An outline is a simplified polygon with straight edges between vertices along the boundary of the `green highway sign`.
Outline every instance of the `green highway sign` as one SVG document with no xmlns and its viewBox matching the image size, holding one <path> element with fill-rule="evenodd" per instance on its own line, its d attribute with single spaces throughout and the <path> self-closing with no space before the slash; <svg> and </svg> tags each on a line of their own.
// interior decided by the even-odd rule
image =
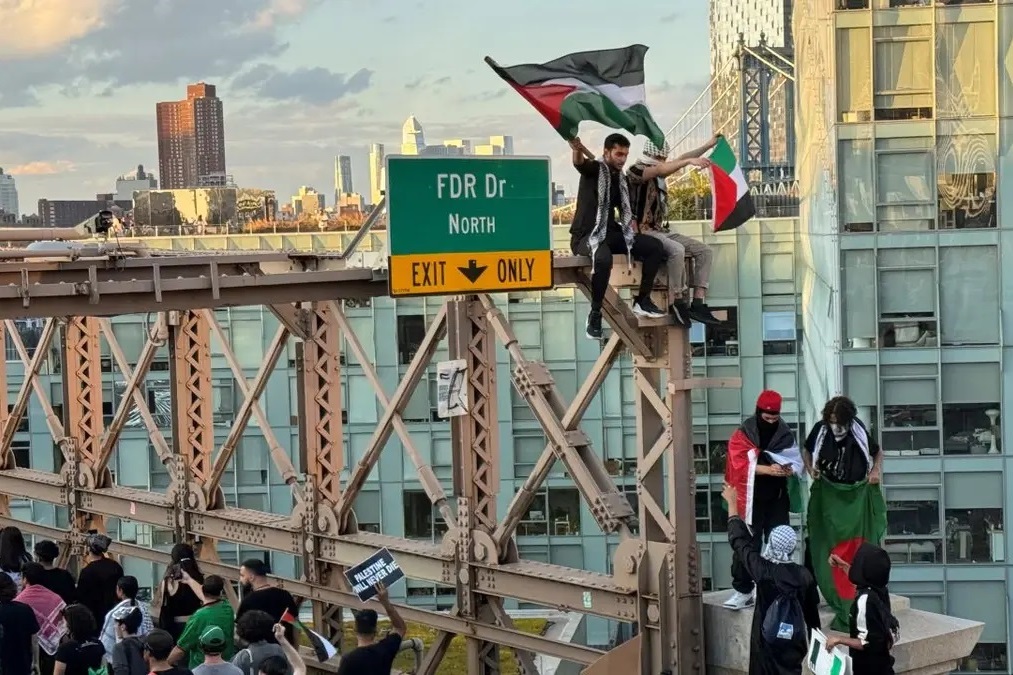
<svg viewBox="0 0 1013 675">
<path fill-rule="evenodd" d="M 390 155 L 386 157 L 386 194 L 387 202 L 390 294 L 395 297 L 552 289 L 551 214 L 551 178 L 549 157 L 497 156 L 466 156 L 444 157 Z"/>
</svg>

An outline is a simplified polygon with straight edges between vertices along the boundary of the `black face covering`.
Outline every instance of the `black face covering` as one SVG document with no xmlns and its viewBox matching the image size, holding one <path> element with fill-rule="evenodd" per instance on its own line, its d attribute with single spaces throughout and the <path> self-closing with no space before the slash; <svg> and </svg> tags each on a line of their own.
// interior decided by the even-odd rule
<svg viewBox="0 0 1013 675">
<path fill-rule="evenodd" d="M 779 420 L 772 423 L 767 421 L 762 417 L 761 410 L 757 408 L 756 413 L 757 428 L 758 432 L 759 449 L 763 450 L 767 449 L 774 436 L 780 424 Z"/>
</svg>

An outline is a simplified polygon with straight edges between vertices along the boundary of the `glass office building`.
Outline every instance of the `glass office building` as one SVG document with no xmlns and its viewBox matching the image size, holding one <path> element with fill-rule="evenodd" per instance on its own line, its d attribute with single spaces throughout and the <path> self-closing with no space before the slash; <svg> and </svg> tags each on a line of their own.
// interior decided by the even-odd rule
<svg viewBox="0 0 1013 675">
<path fill-rule="evenodd" d="M 803 258 L 803 353 L 806 414 L 812 416 L 829 393 L 847 391 L 873 426 L 885 454 L 885 481 L 889 523 L 886 547 L 894 562 L 891 590 L 911 597 L 915 607 L 986 622 L 980 645 L 961 667 L 967 671 L 1008 672 L 1008 543 L 1004 535 L 1005 506 L 1012 482 L 1002 425 L 1005 400 L 1013 379 L 1003 366 L 1010 349 L 1011 314 L 1002 309 L 1013 283 L 1005 250 L 1011 246 L 1009 204 L 997 196 L 1011 187 L 1013 86 L 1009 47 L 1013 34 L 1013 5 L 1003 0 L 803 0 L 794 4 L 796 44 L 798 159 L 796 163 L 803 198 L 800 211 Z"/>
</svg>

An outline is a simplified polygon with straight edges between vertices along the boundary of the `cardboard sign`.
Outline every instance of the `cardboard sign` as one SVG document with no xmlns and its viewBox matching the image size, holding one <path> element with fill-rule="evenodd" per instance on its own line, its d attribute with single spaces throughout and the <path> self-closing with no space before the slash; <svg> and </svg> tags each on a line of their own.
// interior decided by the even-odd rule
<svg viewBox="0 0 1013 675">
<path fill-rule="evenodd" d="M 344 573 L 346 578 L 354 591 L 361 601 L 365 602 L 376 596 L 375 584 L 382 582 L 387 588 L 406 576 L 388 550 L 383 548 L 352 568 L 347 569 Z"/>
<path fill-rule="evenodd" d="M 809 668 L 814 675 L 851 675 L 851 657 L 840 647 L 835 647 L 831 652 L 826 650 L 827 636 L 818 629 L 813 629 L 808 656 L 806 660 Z"/>
</svg>

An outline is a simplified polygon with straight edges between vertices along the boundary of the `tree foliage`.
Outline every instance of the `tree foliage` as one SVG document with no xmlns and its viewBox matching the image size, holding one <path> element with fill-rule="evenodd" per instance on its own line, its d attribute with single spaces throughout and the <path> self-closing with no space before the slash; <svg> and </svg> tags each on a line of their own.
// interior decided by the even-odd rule
<svg viewBox="0 0 1013 675">
<path fill-rule="evenodd" d="M 681 176 L 668 187 L 668 220 L 675 221 L 698 220 L 705 218 L 704 212 L 709 206 L 711 189 L 709 181 L 704 171 L 690 171 L 685 175 Z"/>
</svg>

